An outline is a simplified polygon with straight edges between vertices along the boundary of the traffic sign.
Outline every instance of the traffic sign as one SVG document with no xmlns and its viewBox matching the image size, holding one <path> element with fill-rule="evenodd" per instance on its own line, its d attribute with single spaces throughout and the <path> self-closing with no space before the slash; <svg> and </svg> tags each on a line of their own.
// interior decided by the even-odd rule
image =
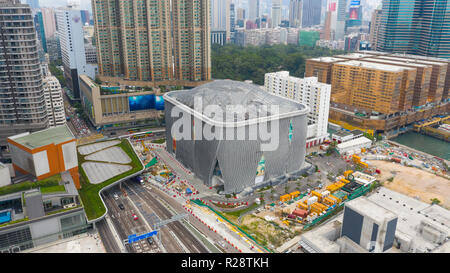
<svg viewBox="0 0 450 273">
<path fill-rule="evenodd" d="M 151 237 L 155 235 L 157 235 L 157 231 L 153 231 L 151 232 L 137 236 L 136 234 L 131 234 L 133 235 L 128 236 L 128 243 L 132 243 L 138 241 Z"/>
</svg>

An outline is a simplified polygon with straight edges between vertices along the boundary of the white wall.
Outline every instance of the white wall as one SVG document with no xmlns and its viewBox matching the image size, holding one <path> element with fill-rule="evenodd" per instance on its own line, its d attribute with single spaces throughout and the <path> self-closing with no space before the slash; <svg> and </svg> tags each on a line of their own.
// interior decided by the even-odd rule
<svg viewBox="0 0 450 273">
<path fill-rule="evenodd" d="M 9 168 L 5 165 L 0 165 L 0 187 L 6 186 L 10 184 L 11 184 L 11 178 Z"/>
<path fill-rule="evenodd" d="M 39 152 L 32 155 L 33 157 L 34 165 L 36 174 L 35 174 L 37 177 L 48 173 L 50 172 L 50 168 L 48 158 L 47 151 L 45 150 L 40 152 Z"/>
<path fill-rule="evenodd" d="M 76 142 L 74 141 L 63 145 L 62 146 L 63 155 L 64 161 L 64 170 L 68 170 L 73 168 L 77 166 L 78 165 L 76 149 Z"/>
</svg>

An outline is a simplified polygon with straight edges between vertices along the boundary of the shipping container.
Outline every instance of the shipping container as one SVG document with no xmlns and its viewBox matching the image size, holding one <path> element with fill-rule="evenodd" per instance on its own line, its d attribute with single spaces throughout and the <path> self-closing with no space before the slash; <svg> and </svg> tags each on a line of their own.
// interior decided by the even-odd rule
<svg viewBox="0 0 450 273">
<path fill-rule="evenodd" d="M 308 211 L 300 209 L 296 209 L 291 213 L 294 215 L 299 217 L 304 218 L 308 215 Z"/>
<path fill-rule="evenodd" d="M 311 193 L 312 195 L 317 197 L 319 201 L 321 199 L 322 195 L 316 191 L 311 191 Z"/>
<path fill-rule="evenodd" d="M 289 194 L 285 194 L 287 195 L 280 196 L 280 201 L 282 202 L 286 202 L 290 200 L 291 200 L 291 196 Z"/>
<path fill-rule="evenodd" d="M 298 203 L 297 207 L 304 210 L 308 210 L 308 205 L 305 204 L 300 202 L 301 203 Z"/>
<path fill-rule="evenodd" d="M 291 197 L 291 198 L 295 198 L 299 196 L 300 194 L 300 192 L 299 191 L 295 191 L 289 194 Z"/>
<path fill-rule="evenodd" d="M 307 201 L 308 206 L 309 205 L 313 204 L 318 201 L 318 200 L 317 196 L 312 196 L 314 197 L 310 197 Z"/>
<path fill-rule="evenodd" d="M 353 171 L 353 170 L 348 170 L 344 172 L 344 175 L 346 179 L 351 173 L 352 175 Z"/>
</svg>

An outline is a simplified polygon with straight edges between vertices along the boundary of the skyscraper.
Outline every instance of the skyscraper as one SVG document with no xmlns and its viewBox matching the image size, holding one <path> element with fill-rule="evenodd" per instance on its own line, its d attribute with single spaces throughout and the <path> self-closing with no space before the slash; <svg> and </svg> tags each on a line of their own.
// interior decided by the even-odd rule
<svg viewBox="0 0 450 273">
<path fill-rule="evenodd" d="M 272 0 L 272 26 L 273 28 L 278 27 L 281 23 L 281 0 Z"/>
<path fill-rule="evenodd" d="M 43 88 L 41 68 L 38 55 L 36 32 L 33 22 L 32 12 L 29 6 L 25 4 L 21 4 L 19 0 L 0 0 L 0 92 L 1 96 L 0 105 L 0 143 L 2 158 L 7 145 L 6 138 L 10 136 L 26 132 L 32 132 L 41 130 L 48 127 L 48 121 Z"/>
<path fill-rule="evenodd" d="M 29 5 L 31 9 L 36 9 L 40 8 L 39 1 L 40 0 L 27 0 L 26 3 L 27 4 Z"/>
<path fill-rule="evenodd" d="M 406 53 L 433 57 L 450 58 L 450 0 L 385 0 L 382 5 L 381 26 L 379 38 L 377 45 L 377 50 L 391 52 Z"/>
<path fill-rule="evenodd" d="M 248 19 L 251 20 L 255 21 L 256 19 L 260 17 L 260 0 L 248 0 L 249 5 L 248 8 L 248 15 L 249 13 Z"/>
<path fill-rule="evenodd" d="M 43 16 L 41 11 L 37 11 L 34 17 L 34 21 L 38 39 L 41 43 L 42 49 L 43 49 L 46 54 L 47 52 L 47 48 L 46 37 L 44 27 Z"/>
<path fill-rule="evenodd" d="M 230 29 L 231 25 L 230 20 L 230 0 L 211 0 L 211 31 L 226 31 L 226 36 L 227 40 L 229 39 L 230 35 Z"/>
<path fill-rule="evenodd" d="M 296 28 L 301 27 L 302 17 L 302 0 L 290 0 L 289 13 L 289 26 L 292 27 Z"/>
<path fill-rule="evenodd" d="M 378 37 L 381 24 L 381 17 L 382 11 L 379 9 L 377 9 L 373 11 L 373 12 L 370 24 L 370 33 L 369 40 L 371 44 L 371 48 L 376 49 L 377 47 L 378 41 Z"/>
<path fill-rule="evenodd" d="M 321 16 L 322 0 L 303 0 L 302 17 L 301 16 L 302 22 L 302 27 L 309 27 L 320 24 Z"/>
<path fill-rule="evenodd" d="M 53 8 L 41 8 L 42 15 L 43 19 L 43 23 L 45 32 L 45 37 L 48 38 L 49 38 L 55 35 L 56 31 L 56 23 L 55 14 Z"/>
<path fill-rule="evenodd" d="M 335 24 L 335 40 L 339 40 L 344 39 L 345 33 L 346 14 L 347 10 L 347 4 L 348 0 L 336 0 L 337 6 L 336 15 L 336 19 L 335 23 L 331 22 Z"/>
<path fill-rule="evenodd" d="M 65 8 L 60 8 L 56 11 L 58 28 L 58 34 L 60 41 L 62 60 L 64 68 L 64 76 L 66 79 L 67 87 L 71 90 L 74 99 L 79 99 L 80 97 L 79 76 L 83 74 L 87 75 L 94 79 L 95 75 L 95 66 L 86 63 L 86 59 L 83 33 L 80 10 L 75 7 L 69 6 Z"/>
<path fill-rule="evenodd" d="M 98 56 L 99 76 L 121 78 L 126 80 L 141 81 L 145 86 L 152 82 L 191 81 L 210 80 L 210 17 L 209 0 L 188 0 L 134 1 L 130 0 L 118 1 L 97 0 L 92 2 Z"/>
</svg>

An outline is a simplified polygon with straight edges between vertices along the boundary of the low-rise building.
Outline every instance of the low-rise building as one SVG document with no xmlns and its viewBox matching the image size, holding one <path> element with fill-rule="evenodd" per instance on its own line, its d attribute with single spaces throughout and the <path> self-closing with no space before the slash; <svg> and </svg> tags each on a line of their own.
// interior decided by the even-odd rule
<svg viewBox="0 0 450 273">
<path fill-rule="evenodd" d="M 78 162 L 76 150 L 76 139 L 66 124 L 56 127 L 47 129 L 32 133 L 25 133 L 9 137 L 8 142 L 12 157 L 12 163 L 15 170 L 23 174 L 29 174 L 36 178 L 38 181 L 64 172 L 69 172 L 77 188 L 80 188 L 78 169 Z"/>
<path fill-rule="evenodd" d="M 359 153 L 363 147 L 364 148 L 366 149 L 368 148 L 372 145 L 372 141 L 366 137 L 362 136 L 362 137 L 357 138 L 341 143 L 336 146 L 336 148 L 340 154 L 352 154 Z"/>
<path fill-rule="evenodd" d="M 98 128 L 131 128 L 145 126 L 159 125 L 161 115 L 164 108 L 164 102 L 161 96 L 157 95 L 155 91 L 151 88 L 139 88 L 123 86 L 118 85 L 114 86 L 99 85 L 86 75 L 80 75 L 81 103 L 92 124 Z"/>
</svg>

